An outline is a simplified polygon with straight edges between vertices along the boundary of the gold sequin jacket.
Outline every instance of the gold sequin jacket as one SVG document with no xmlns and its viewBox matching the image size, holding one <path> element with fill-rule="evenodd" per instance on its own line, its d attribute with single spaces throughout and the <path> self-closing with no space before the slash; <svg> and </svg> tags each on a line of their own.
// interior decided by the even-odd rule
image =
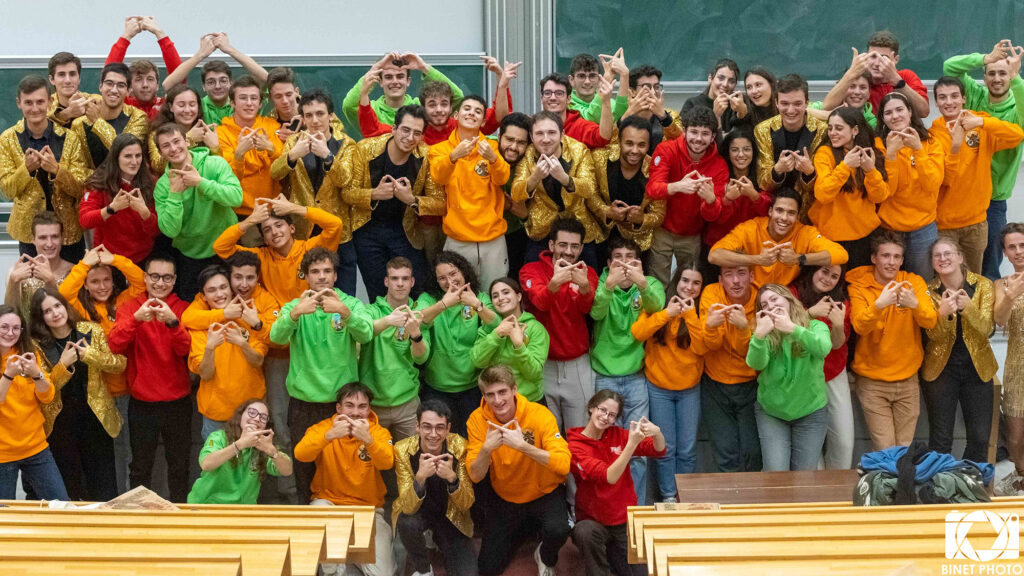
<svg viewBox="0 0 1024 576">
<path fill-rule="evenodd" d="M 754 134 L 758 153 L 757 164 L 757 183 L 760 190 L 773 192 L 783 183 L 773 179 L 773 169 L 778 156 L 775 151 L 784 150 L 785 135 L 780 114 L 758 124 L 754 129 Z M 821 142 L 826 142 L 828 123 L 806 114 L 805 119 L 805 128 L 798 143 L 797 150 L 801 150 L 806 147 L 809 155 L 809 160 L 813 162 L 814 155 Z M 799 174 L 796 179 L 795 189 L 802 195 L 802 203 L 800 213 L 800 221 L 806 224 L 810 223 L 807 213 L 814 201 L 814 184 L 817 177 L 814 173 L 809 181 Z"/>
<path fill-rule="evenodd" d="M 597 219 L 603 230 L 604 234 L 599 241 L 604 241 L 613 227 L 618 229 L 621 237 L 635 241 L 643 252 L 648 250 L 651 244 L 654 230 L 660 226 L 664 219 L 666 208 L 666 200 L 652 200 L 646 194 L 641 204 L 644 219 L 640 225 L 629 222 L 610 222 L 607 217 L 608 209 L 611 204 L 607 173 L 608 163 L 620 160 L 620 149 L 618 144 L 611 144 L 605 147 L 593 150 L 592 155 L 594 161 L 596 182 L 596 193 L 587 200 L 588 209 Z M 649 178 L 649 169 L 651 158 L 647 154 L 641 167 L 641 172 L 644 178 Z"/>
<path fill-rule="evenodd" d="M 338 197 L 337 189 L 342 180 L 343 163 L 341 159 L 348 148 L 355 145 L 355 141 L 343 132 L 333 130 L 332 137 L 340 141 L 341 145 L 330 169 L 323 179 L 318 189 L 314 190 L 304 163 L 301 158 L 296 162 L 294 168 L 289 165 L 289 153 L 301 136 L 301 132 L 294 134 L 286 140 L 281 154 L 271 165 L 271 176 L 277 180 L 288 180 L 282 183 L 282 187 L 291 202 L 302 206 L 324 208 L 318 204 L 321 198 Z M 338 214 L 334 209 L 326 210 L 342 219 L 343 224 L 341 243 L 351 240 L 350 215 L 346 207 L 342 206 Z M 299 239 L 308 238 L 313 226 L 307 219 L 297 219 L 295 225 L 295 237 Z"/>
<path fill-rule="evenodd" d="M 993 283 L 986 278 L 971 272 L 966 273 L 966 282 L 974 287 L 974 294 L 969 305 L 960 312 L 951 316 L 940 315 L 934 328 L 926 330 L 927 340 L 925 347 L 925 355 L 920 376 L 927 381 L 937 380 L 947 363 L 956 337 L 956 322 L 962 322 L 963 338 L 979 377 L 983 381 L 991 381 L 999 368 L 989 340 L 994 328 L 994 302 Z M 929 294 L 935 309 L 939 309 L 942 287 L 940 279 L 935 279 L 929 286 Z"/>
<path fill-rule="evenodd" d="M 134 135 L 143 143 L 147 142 L 147 137 L 149 130 L 149 122 L 146 113 L 132 105 L 124 104 L 121 114 L 126 114 L 129 118 L 123 132 Z M 91 130 L 102 142 L 105 147 L 109 150 L 112 143 L 118 134 L 113 126 L 104 119 L 99 118 L 91 125 Z M 85 129 L 88 118 L 83 115 L 73 121 L 70 128 L 79 138 L 85 149 L 83 156 L 86 160 L 88 168 L 96 168 L 92 163 L 92 158 L 87 149 L 87 137 Z"/>
<path fill-rule="evenodd" d="M 466 460 L 466 440 L 457 434 L 449 433 L 446 440 L 447 453 L 451 454 L 458 463 L 456 471 L 459 481 L 458 488 L 449 494 L 446 510 L 446 516 L 466 537 L 472 537 L 474 526 L 470 513 L 470 508 L 474 502 L 473 483 L 469 476 Z M 394 444 L 394 460 L 398 490 L 398 495 L 393 504 L 392 517 L 392 526 L 397 527 L 399 514 L 412 515 L 419 510 L 423 500 L 416 492 L 413 485 L 414 479 L 410 458 L 419 451 L 419 435 L 413 435 Z"/>
<path fill-rule="evenodd" d="M 563 187 L 560 191 L 564 209 L 559 211 L 558 206 L 545 191 L 542 181 L 534 191 L 527 191 L 527 180 L 536 167 L 536 160 L 539 155 L 533 144 L 529 146 L 517 166 L 511 190 L 512 202 L 527 202 L 528 214 L 524 222 L 527 234 L 531 239 L 540 240 L 546 238 L 554 221 L 563 217 L 574 217 L 582 223 L 586 231 L 584 243 L 597 242 L 607 235 L 597 217 L 591 213 L 587 206 L 588 199 L 595 194 L 596 182 L 593 156 L 587 146 L 578 141 L 563 135 L 561 143 L 561 160 L 568 176 L 572 179 L 575 190 L 571 193 Z"/>
</svg>

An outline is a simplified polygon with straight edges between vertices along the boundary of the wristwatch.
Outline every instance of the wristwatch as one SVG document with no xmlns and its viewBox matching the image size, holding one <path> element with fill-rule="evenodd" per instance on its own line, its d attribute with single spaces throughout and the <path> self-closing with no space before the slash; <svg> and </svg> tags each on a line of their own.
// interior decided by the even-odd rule
<svg viewBox="0 0 1024 576">
<path fill-rule="evenodd" d="M 662 127 L 668 127 L 673 123 L 673 119 L 670 113 L 666 109 L 665 115 L 658 119 Z"/>
<path fill-rule="evenodd" d="M 905 87 L 907 83 L 905 79 L 901 78 L 898 82 L 893 85 L 893 89 L 896 90 L 900 90 Z"/>
<path fill-rule="evenodd" d="M 107 211 L 108 217 L 111 216 L 115 215 L 117 211 L 113 209 L 112 208 L 112 207 L 108 205 L 105 208 L 106 213 Z"/>
<path fill-rule="evenodd" d="M 806 266 L 806 255 L 801 253 L 798 257 L 798 262 L 801 267 Z"/>
<path fill-rule="evenodd" d="M 418 343 L 423 341 L 423 337 L 421 333 L 420 335 L 414 337 L 410 336 L 410 338 L 409 338 L 411 342 Z"/>
</svg>

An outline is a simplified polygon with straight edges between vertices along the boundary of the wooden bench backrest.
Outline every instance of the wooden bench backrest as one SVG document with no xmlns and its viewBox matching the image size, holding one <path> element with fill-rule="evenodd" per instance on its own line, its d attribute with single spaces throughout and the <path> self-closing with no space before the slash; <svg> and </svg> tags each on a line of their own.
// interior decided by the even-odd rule
<svg viewBox="0 0 1024 576">
<path fill-rule="evenodd" d="M 232 557 L 195 559 L 186 557 L 170 558 L 159 561 L 146 561 L 135 558 L 108 557 L 104 558 L 65 558 L 57 559 L 32 557 L 24 555 L 6 556 L 0 560 L 0 573 L 8 575 L 29 576 L 52 576 L 62 574 L 72 574 L 76 576 L 242 576 L 240 558 L 237 554 Z"/>
</svg>

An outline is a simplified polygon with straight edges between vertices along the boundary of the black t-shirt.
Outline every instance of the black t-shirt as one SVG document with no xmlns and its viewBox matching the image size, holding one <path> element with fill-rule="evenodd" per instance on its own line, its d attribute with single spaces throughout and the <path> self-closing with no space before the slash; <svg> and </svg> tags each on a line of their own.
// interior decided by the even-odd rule
<svg viewBox="0 0 1024 576">
<path fill-rule="evenodd" d="M 99 166 L 107 156 L 108 149 L 99 136 L 94 131 L 92 125 L 85 124 L 86 144 L 94 166 Z M 122 110 L 118 116 L 110 120 L 105 121 L 114 128 L 116 135 L 122 134 L 129 120 L 129 115 Z"/>
<path fill-rule="evenodd" d="M 646 181 L 641 170 L 637 171 L 632 178 L 627 179 L 622 175 L 621 161 L 617 160 L 607 163 L 607 177 L 610 202 L 620 200 L 632 206 L 640 206 L 644 198 Z"/>
<path fill-rule="evenodd" d="M 377 223 L 401 223 L 406 209 L 406 204 L 396 198 L 379 201 L 371 213 L 371 220 Z M 384 155 L 384 174 L 391 176 L 395 181 L 405 176 L 411 184 L 415 183 L 417 174 L 413 172 L 414 166 L 411 157 L 404 164 L 398 165 L 393 163 L 386 149 Z M 371 183 L 375 187 L 379 185 L 379 181 Z"/>
<path fill-rule="evenodd" d="M 954 319 L 956 323 L 956 333 L 953 345 L 947 363 L 947 367 L 951 366 L 968 367 L 973 368 L 973 362 L 963 337 L 963 323 L 961 317 L 954 313 Z M 966 291 L 969 297 L 973 298 L 975 290 L 975 286 L 970 285 L 966 280 L 963 284 L 962 289 Z M 940 285 L 940 295 L 945 292 L 946 287 Z"/>
<path fill-rule="evenodd" d="M 314 193 L 320 188 L 327 173 L 333 164 L 326 164 L 325 159 L 318 157 L 315 153 L 310 152 L 302 158 L 303 164 L 311 183 Z M 329 160 L 332 156 L 336 162 L 341 148 L 341 142 L 332 137 L 326 142 L 331 154 L 328 158 Z"/>
<path fill-rule="evenodd" d="M 63 143 L 63 139 L 56 136 L 53 129 L 53 123 L 51 120 L 40 138 L 35 138 L 27 127 L 19 135 L 19 139 L 23 152 L 31 149 L 42 151 L 45 147 L 49 147 L 55 158 L 59 162 L 61 158 Z M 35 178 L 43 188 L 46 211 L 53 211 L 52 197 L 53 189 L 49 173 L 40 166 L 34 173 Z"/>
<path fill-rule="evenodd" d="M 434 517 L 445 518 L 449 494 L 458 488 L 458 480 L 450 484 L 447 480 L 435 475 L 425 481 L 425 495 L 419 511 Z M 414 477 L 418 470 L 420 457 L 422 449 L 409 457 Z M 459 462 L 452 457 L 452 469 L 457 470 Z M 446 446 L 442 446 L 442 453 L 447 453 Z"/>
<path fill-rule="evenodd" d="M 85 402 L 87 398 L 88 368 L 80 359 L 69 370 L 74 370 L 70 379 L 61 390 L 62 399 L 71 399 Z M 49 362 L 54 366 L 58 363 L 65 346 L 69 341 L 76 342 L 84 336 L 74 328 L 67 338 L 54 338 L 54 344 L 46 348 L 45 353 Z"/>
</svg>

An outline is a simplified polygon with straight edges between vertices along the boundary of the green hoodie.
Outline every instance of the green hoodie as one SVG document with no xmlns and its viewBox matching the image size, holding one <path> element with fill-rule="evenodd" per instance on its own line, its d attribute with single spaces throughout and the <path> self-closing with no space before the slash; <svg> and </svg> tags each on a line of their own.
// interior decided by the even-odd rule
<svg viewBox="0 0 1024 576">
<path fill-rule="evenodd" d="M 372 407 L 392 407 L 401 405 L 415 398 L 419 391 L 419 372 L 416 365 L 421 365 L 425 363 L 430 353 L 430 331 L 422 327 L 423 342 L 426 348 L 422 356 L 415 356 L 411 351 L 412 343 L 404 328 L 388 326 L 362 347 L 359 360 L 361 382 L 370 388 L 374 395 Z M 393 310 L 384 296 L 378 296 L 375 302 L 366 306 L 371 322 L 388 316 Z M 413 310 L 421 310 L 420 306 L 410 299 L 409 304 Z"/>
<path fill-rule="evenodd" d="M 618 286 L 611 290 L 606 287 L 606 281 L 609 271 L 606 267 L 600 276 L 590 314 L 595 321 L 593 343 L 590 355 L 591 366 L 597 373 L 607 376 L 624 376 L 634 374 L 642 368 L 644 350 L 643 344 L 633 337 L 631 327 L 642 311 L 654 314 L 665 306 L 665 287 L 654 277 L 646 276 L 648 287 L 642 291 L 634 284 L 625 290 Z"/>
<path fill-rule="evenodd" d="M 331 403 L 336 401 L 337 390 L 347 383 L 359 380 L 357 360 L 357 344 L 365 344 L 373 338 L 372 320 L 363 302 L 336 289 L 336 293 L 351 312 L 350 317 L 344 323 L 337 314 L 329 314 L 318 308 L 312 313 L 301 316 L 297 322 L 291 319 L 290 312 L 300 299 L 295 299 L 283 306 L 270 331 L 270 340 L 279 345 L 290 345 L 290 363 L 286 383 L 290 396 L 307 402 L 320 403 Z"/>
<path fill-rule="evenodd" d="M 1016 100 L 1024 101 L 1024 83 L 1019 75 L 1013 77 L 1010 82 L 1008 95 L 1003 101 L 996 103 L 989 102 L 989 91 L 983 84 L 979 84 L 969 73 L 984 66 L 984 54 L 975 53 L 948 58 L 943 64 L 943 74 L 961 78 L 966 92 L 965 108 L 986 113 L 996 118 L 1017 124 L 1024 128 L 1024 105 L 1019 107 L 1015 105 Z M 991 163 L 992 181 L 992 200 L 1000 201 L 1011 198 L 1022 156 L 1022 145 L 1013 148 L 999 151 L 993 154 Z"/>
<path fill-rule="evenodd" d="M 523 312 L 519 317 L 519 322 L 526 325 L 524 346 L 518 349 L 514 347 L 510 339 L 499 336 L 494 331 L 500 321 L 490 325 L 481 326 L 478 331 L 476 341 L 470 354 L 473 365 L 478 368 L 482 368 L 502 364 L 509 366 L 515 376 L 519 392 L 531 402 L 538 402 L 544 395 L 543 367 L 547 359 L 550 340 L 546 329 L 531 313 Z"/>
<path fill-rule="evenodd" d="M 827 401 L 824 373 L 824 359 L 832 348 L 829 326 L 812 318 L 808 328 L 795 326 L 793 332 L 782 339 L 780 350 L 771 351 L 769 340 L 753 335 L 750 339 L 746 360 L 748 366 L 760 372 L 758 378 L 757 401 L 768 415 L 782 420 L 791 421 L 804 417 L 825 406 Z M 799 342 L 804 350 L 798 357 L 792 354 L 793 341 Z"/>
<path fill-rule="evenodd" d="M 353 131 L 358 131 L 359 127 L 358 117 L 359 99 L 363 81 L 361 76 L 356 84 L 347 93 L 342 104 L 342 110 L 346 124 Z M 434 67 L 430 66 L 428 72 L 423 75 L 423 80 L 432 80 L 447 83 L 451 88 L 453 93 L 452 110 L 456 110 L 464 95 L 459 87 Z M 382 95 L 376 99 L 370 101 L 370 105 L 376 114 L 378 119 L 381 124 L 393 125 L 396 109 L 387 105 L 386 97 Z M 405 93 L 402 105 L 421 105 L 419 98 Z"/>
<path fill-rule="evenodd" d="M 477 387 L 478 368 L 466 361 L 476 340 L 477 332 L 482 324 L 479 316 L 475 310 L 462 304 L 458 304 L 442 311 L 429 325 L 430 346 L 428 359 L 424 372 L 425 381 L 431 388 L 448 393 L 456 393 Z M 435 304 L 438 300 L 428 293 L 424 292 L 417 301 L 417 309 L 425 309 Z M 481 293 L 477 295 L 482 304 L 493 311 L 493 307 L 488 295 Z M 500 323 L 500 318 L 496 317 L 494 324 Z"/>
<path fill-rule="evenodd" d="M 224 117 L 232 115 L 234 111 L 230 98 L 224 106 L 219 106 L 213 102 L 209 95 L 204 95 L 201 101 L 201 105 L 204 123 L 212 125 L 219 125 Z"/>
<path fill-rule="evenodd" d="M 602 104 L 599 96 L 595 93 L 590 102 L 581 99 L 574 90 L 570 96 L 570 100 L 567 108 L 578 111 L 583 119 L 596 123 L 600 122 Z M 614 122 L 617 122 L 628 107 L 628 102 L 626 97 L 616 95 L 610 102 Z"/>
<path fill-rule="evenodd" d="M 225 229 L 239 222 L 233 208 L 242 205 L 242 187 L 227 161 L 220 157 L 213 155 L 204 146 L 191 149 L 192 163 L 202 178 L 197 186 L 188 188 L 179 194 L 170 192 L 169 171 L 164 173 L 156 183 L 153 193 L 160 231 L 171 239 L 173 246 L 187 257 L 195 259 L 207 258 L 214 255 L 213 243 Z"/>
</svg>

